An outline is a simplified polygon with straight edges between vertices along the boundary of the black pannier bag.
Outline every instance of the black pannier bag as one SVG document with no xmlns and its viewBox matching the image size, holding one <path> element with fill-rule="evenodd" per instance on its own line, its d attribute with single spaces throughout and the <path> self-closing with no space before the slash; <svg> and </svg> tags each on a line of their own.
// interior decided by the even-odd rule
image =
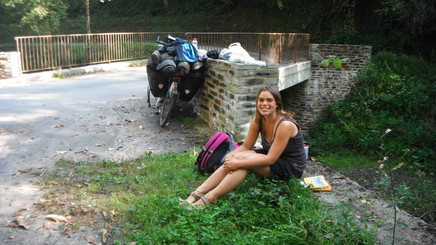
<svg viewBox="0 0 436 245">
<path fill-rule="evenodd" d="M 192 70 L 186 75 L 182 77 L 182 82 L 180 87 L 179 88 L 179 99 L 183 101 L 189 102 L 196 94 L 204 82 L 203 69 L 201 68 L 197 70 Z"/>
<path fill-rule="evenodd" d="M 169 76 L 168 76 L 160 71 L 159 72 L 153 64 L 152 65 L 152 60 L 148 58 L 147 65 L 147 73 L 149 85 L 151 92 L 154 97 L 163 97 L 165 96 L 169 86 Z"/>
</svg>

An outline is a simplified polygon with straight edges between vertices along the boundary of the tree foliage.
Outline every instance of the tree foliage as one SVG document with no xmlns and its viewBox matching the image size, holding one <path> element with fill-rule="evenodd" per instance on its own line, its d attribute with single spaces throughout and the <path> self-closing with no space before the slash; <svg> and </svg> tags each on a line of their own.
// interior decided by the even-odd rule
<svg viewBox="0 0 436 245">
<path fill-rule="evenodd" d="M 396 55 L 392 53 L 382 52 L 374 57 L 369 65 L 358 74 L 359 82 L 344 101 L 332 103 L 328 108 L 327 113 L 319 122 L 319 126 L 313 130 L 313 136 L 316 140 L 317 144 L 314 150 L 321 154 L 352 152 L 374 157 L 374 160 L 389 157 L 392 161 L 404 162 L 412 169 L 436 171 L 436 125 L 434 119 L 436 115 L 436 65 L 426 63 L 421 60 L 402 55 Z"/>
<path fill-rule="evenodd" d="M 311 34 L 311 43 L 338 43 L 371 45 L 376 53 L 384 50 L 421 56 L 431 61 L 436 61 L 436 24 L 436 9 L 434 0 L 376 0 L 372 1 L 362 0 L 255 0 L 251 1 L 231 0 L 124 0 L 90 0 L 91 28 L 95 32 L 134 31 L 216 31 L 239 32 L 299 32 Z M 14 36 L 22 35 L 68 33 L 86 33 L 85 0 L 0 0 L 1 39 L 12 41 Z"/>
<path fill-rule="evenodd" d="M 17 19 L 18 23 L 23 29 L 28 30 L 28 34 L 52 34 L 56 33 L 59 29 L 61 25 L 62 20 L 64 20 L 67 15 L 68 6 L 65 1 L 59 0 L 3 0 L 3 7 L 8 9 L 13 12 Z"/>
</svg>

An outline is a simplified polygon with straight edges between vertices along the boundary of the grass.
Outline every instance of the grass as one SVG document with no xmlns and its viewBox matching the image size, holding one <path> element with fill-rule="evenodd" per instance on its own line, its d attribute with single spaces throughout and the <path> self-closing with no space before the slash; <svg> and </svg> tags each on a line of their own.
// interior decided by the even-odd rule
<svg viewBox="0 0 436 245">
<path fill-rule="evenodd" d="M 360 168 L 370 167 L 373 166 L 374 161 L 368 160 L 368 158 L 364 156 L 356 156 L 352 155 L 346 156 L 332 155 L 334 156 L 324 157 L 318 157 L 317 160 L 324 163 L 325 165 L 334 169 L 338 171 L 349 170 L 355 168 L 357 165 Z"/>
<path fill-rule="evenodd" d="M 285 181 L 260 180 L 252 175 L 234 191 L 220 199 L 217 205 L 209 206 L 203 210 L 189 210 L 178 205 L 178 197 L 184 197 L 207 177 L 198 175 L 193 163 L 198 153 L 198 148 L 182 154 L 173 153 L 160 155 L 145 154 L 142 158 L 132 162 L 116 163 L 108 161 L 87 164 L 64 161 L 59 162 L 57 170 L 48 175 L 43 184 L 49 190 L 45 207 L 54 213 L 73 216 L 75 221 L 68 224 L 75 228 L 84 226 L 110 224 L 110 239 L 116 244 L 127 244 L 134 241 L 139 244 L 266 244 L 374 244 L 374 232 L 363 223 L 357 223 L 350 209 L 345 206 L 326 207 L 319 203 L 311 191 L 300 185 L 299 180 Z M 98 210 L 103 214 L 100 222 L 97 216 Z"/>
</svg>

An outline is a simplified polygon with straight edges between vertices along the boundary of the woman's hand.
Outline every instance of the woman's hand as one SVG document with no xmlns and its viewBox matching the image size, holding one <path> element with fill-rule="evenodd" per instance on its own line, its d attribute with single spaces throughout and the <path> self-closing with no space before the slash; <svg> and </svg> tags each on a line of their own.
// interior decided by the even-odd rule
<svg viewBox="0 0 436 245">
<path fill-rule="evenodd" d="M 236 160 L 232 159 L 228 157 L 227 157 L 224 162 L 223 167 L 226 172 L 230 174 L 234 171 L 238 169 L 237 165 L 236 164 Z"/>
</svg>

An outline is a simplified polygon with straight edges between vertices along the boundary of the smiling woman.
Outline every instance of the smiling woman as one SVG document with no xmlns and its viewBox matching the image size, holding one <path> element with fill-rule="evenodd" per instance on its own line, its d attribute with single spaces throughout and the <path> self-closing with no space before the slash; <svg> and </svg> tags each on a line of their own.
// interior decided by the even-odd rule
<svg viewBox="0 0 436 245">
<path fill-rule="evenodd" d="M 180 204 L 190 206 L 206 205 L 216 203 L 218 198 L 233 190 L 243 182 L 250 171 L 261 177 L 271 179 L 287 180 L 293 177 L 301 178 L 306 165 L 302 132 L 296 121 L 292 118 L 290 113 L 284 111 L 281 96 L 277 88 L 272 86 L 267 86 L 260 89 L 256 97 L 257 105 L 256 113 L 253 118 L 246 138 L 243 144 L 227 155 L 226 159 L 223 165 L 219 168 L 201 185 L 184 200 L 180 200 Z M 252 150 L 255 143 L 260 132 L 263 148 L 259 150 Z"/>
</svg>

